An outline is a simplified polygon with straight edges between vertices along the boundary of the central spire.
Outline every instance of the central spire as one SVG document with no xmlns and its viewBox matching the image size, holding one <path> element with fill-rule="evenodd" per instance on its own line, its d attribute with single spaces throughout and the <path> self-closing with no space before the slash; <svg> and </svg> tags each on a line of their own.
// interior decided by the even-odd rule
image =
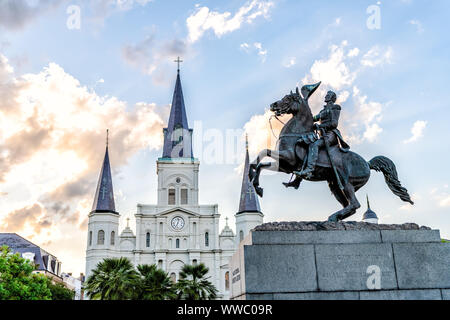
<svg viewBox="0 0 450 320">
<path fill-rule="evenodd" d="M 258 198 L 253 185 L 251 183 L 248 176 L 249 168 L 249 158 L 248 141 L 248 137 L 246 134 L 246 153 L 241 191 L 241 194 L 238 214 L 245 212 L 261 212 Z"/>
<path fill-rule="evenodd" d="M 92 209 L 92 212 L 106 212 L 117 213 L 115 210 L 115 204 L 113 190 L 111 170 L 108 148 L 109 142 L 109 130 L 107 130 L 106 149 L 104 159 L 99 178 Z"/>
<path fill-rule="evenodd" d="M 189 129 L 186 113 L 182 88 L 181 83 L 179 65 L 182 61 L 179 57 L 174 61 L 178 63 L 177 75 L 169 119 L 167 128 L 164 129 L 164 139 L 163 158 L 193 158 L 192 145 L 192 129 Z"/>
</svg>

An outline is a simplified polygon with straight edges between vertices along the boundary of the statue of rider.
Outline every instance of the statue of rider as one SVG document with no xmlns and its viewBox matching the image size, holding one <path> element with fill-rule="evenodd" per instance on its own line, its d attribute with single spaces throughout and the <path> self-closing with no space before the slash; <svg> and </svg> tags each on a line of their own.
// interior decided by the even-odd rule
<svg viewBox="0 0 450 320">
<path fill-rule="evenodd" d="M 306 168 L 302 171 L 293 171 L 296 175 L 302 178 L 310 178 L 315 168 L 319 153 L 319 148 L 324 147 L 326 142 L 330 147 L 339 143 L 341 151 L 346 152 L 350 149 L 350 146 L 346 143 L 337 127 L 338 125 L 341 108 L 339 105 L 335 104 L 337 98 L 335 93 L 332 91 L 328 91 L 325 98 L 325 102 L 326 104 L 319 114 L 313 117 L 314 122 L 320 122 L 314 124 L 315 129 L 319 131 L 321 135 L 319 139 L 309 145 L 309 148 Z"/>
</svg>

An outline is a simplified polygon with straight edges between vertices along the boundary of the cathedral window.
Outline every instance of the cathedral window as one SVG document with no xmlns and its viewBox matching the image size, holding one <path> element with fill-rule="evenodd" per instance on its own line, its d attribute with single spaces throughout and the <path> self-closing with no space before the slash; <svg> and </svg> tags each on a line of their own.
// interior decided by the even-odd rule
<svg viewBox="0 0 450 320">
<path fill-rule="evenodd" d="M 195 266 L 196 264 L 197 266 L 197 259 L 194 259 L 192 264 Z"/>
<path fill-rule="evenodd" d="M 188 189 L 181 189 L 181 204 L 184 205 L 188 204 Z"/>
<path fill-rule="evenodd" d="M 169 189 L 168 192 L 168 204 L 171 205 L 175 205 L 175 189 Z"/>
<path fill-rule="evenodd" d="M 241 241 L 242 243 L 243 237 L 244 239 L 244 234 L 242 230 L 241 230 L 239 234 L 240 243 Z"/>
<path fill-rule="evenodd" d="M 146 246 L 147 248 L 150 247 L 150 234 L 148 231 L 146 234 Z"/>
<path fill-rule="evenodd" d="M 171 273 L 170 276 L 171 279 L 173 284 L 174 283 L 175 285 L 176 281 L 176 274 L 175 273 Z"/>
<path fill-rule="evenodd" d="M 163 268 L 163 260 L 158 260 L 158 268 L 161 269 Z"/>
<path fill-rule="evenodd" d="M 92 231 L 90 231 L 89 234 L 89 246 L 93 245 L 92 244 Z"/>
<path fill-rule="evenodd" d="M 176 247 L 177 249 L 180 248 L 180 239 L 176 239 Z"/>
<path fill-rule="evenodd" d="M 110 245 L 114 246 L 115 244 L 115 231 L 112 231 L 111 234 Z"/>
<path fill-rule="evenodd" d="M 105 236 L 105 232 L 102 230 L 101 230 L 98 232 L 97 245 L 104 245 Z"/>
<path fill-rule="evenodd" d="M 225 289 L 227 292 L 230 288 L 229 273 L 229 272 L 228 270 L 225 274 Z"/>
<path fill-rule="evenodd" d="M 209 234 L 207 231 L 205 234 L 205 246 L 208 247 L 209 245 Z"/>
</svg>

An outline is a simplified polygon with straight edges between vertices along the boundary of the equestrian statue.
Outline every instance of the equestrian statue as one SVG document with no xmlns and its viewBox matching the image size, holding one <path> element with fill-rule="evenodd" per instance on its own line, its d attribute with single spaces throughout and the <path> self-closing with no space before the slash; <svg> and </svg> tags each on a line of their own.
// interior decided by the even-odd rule
<svg viewBox="0 0 450 320">
<path fill-rule="evenodd" d="M 360 206 L 355 193 L 368 182 L 370 175 L 370 170 L 381 171 L 384 175 L 386 183 L 393 193 L 402 200 L 414 204 L 407 191 L 400 183 L 394 163 L 386 157 L 378 156 L 367 162 L 358 154 L 350 151 L 350 147 L 344 140 L 338 128 L 341 107 L 336 104 L 336 94 L 329 90 L 324 100 L 326 104 L 319 114 L 313 117 L 308 101 L 311 96 L 317 89 L 321 82 L 315 84 L 302 86 L 300 94 L 298 87 L 295 93 L 291 92 L 281 100 L 271 104 L 270 109 L 277 117 L 286 114 L 292 114 L 292 118 L 283 127 L 277 142 L 277 150 L 266 149 L 261 151 L 249 167 L 249 178 L 255 188 L 256 193 L 262 198 L 263 190 L 259 184 L 260 173 L 262 169 L 292 174 L 296 179 L 283 185 L 298 189 L 302 180 L 313 181 L 327 181 L 332 193 L 343 208 L 330 216 L 327 221 L 335 221 L 343 220 L 353 215 Z M 266 156 L 276 160 L 273 162 L 261 162 Z"/>
</svg>

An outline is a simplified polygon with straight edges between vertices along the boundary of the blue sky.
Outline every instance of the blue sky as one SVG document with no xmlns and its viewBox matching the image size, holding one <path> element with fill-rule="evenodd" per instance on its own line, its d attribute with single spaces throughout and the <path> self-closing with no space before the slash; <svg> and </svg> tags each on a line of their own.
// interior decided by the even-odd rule
<svg viewBox="0 0 450 320">
<path fill-rule="evenodd" d="M 0 146 L 2 154 L 0 165 L 4 176 L 0 183 L 0 217 L 6 231 L 24 234 L 61 257 L 67 271 L 82 272 L 84 263 L 86 217 L 89 212 L 104 151 L 104 131 L 111 130 L 111 157 L 117 208 L 124 218 L 133 216 L 136 203 L 156 203 L 156 160 L 161 154 L 161 130 L 167 120 L 176 74 L 175 57 L 183 57 L 181 76 L 190 126 L 201 123 L 203 130 L 202 140 L 229 130 L 245 129 L 249 135 L 252 158 L 262 148 L 268 131 L 269 105 L 300 85 L 321 80 L 323 84 L 310 103 L 315 112 L 321 108 L 325 92 L 330 89 L 336 91 L 343 109 L 340 125 L 353 150 L 368 160 L 377 155 L 386 155 L 395 162 L 402 182 L 412 195 L 416 206 L 405 205 L 389 191 L 381 174 L 373 172 L 370 181 L 358 194 L 361 203 L 369 193 L 372 207 L 383 223 L 414 222 L 441 230 L 442 237 L 450 238 L 449 141 L 447 83 L 450 66 L 450 43 L 445 31 L 450 29 L 448 1 L 393 0 L 389 1 L 313 1 L 282 0 L 220 1 L 122 1 L 110 0 L 78 1 L 0 0 Z M 266 221 L 285 220 L 322 220 L 340 208 L 324 183 L 303 183 L 299 190 L 286 190 L 281 184 L 289 175 L 263 175 L 261 183 L 265 190 L 261 205 Z M 204 160 L 205 150 L 216 143 L 212 139 L 194 147 L 201 161 L 200 180 L 200 202 L 218 204 L 224 226 L 224 217 L 232 218 L 237 209 L 242 175 L 239 161 L 229 164 Z M 80 9 L 80 29 L 68 29 L 69 6 Z M 373 15 L 366 10 L 372 5 L 379 11 L 379 28 L 369 28 L 366 21 Z M 366 208 L 364 204 L 351 219 L 359 220 Z M 20 10 L 10 10 L 13 2 Z M 237 157 L 243 161 L 242 147 Z"/>
</svg>

